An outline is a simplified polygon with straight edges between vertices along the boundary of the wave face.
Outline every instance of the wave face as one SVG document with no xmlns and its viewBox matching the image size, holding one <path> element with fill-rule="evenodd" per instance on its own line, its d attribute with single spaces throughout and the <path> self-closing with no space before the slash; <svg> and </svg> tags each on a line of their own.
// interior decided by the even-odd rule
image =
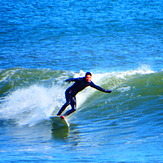
<svg viewBox="0 0 163 163">
<path fill-rule="evenodd" d="M 145 68 L 139 68 L 141 69 L 130 71 L 117 72 L 98 74 L 93 74 L 93 78 L 92 81 L 106 89 L 114 90 L 110 94 L 104 93 L 88 87 L 77 95 L 77 111 L 70 116 L 68 120 L 71 125 L 69 133 L 58 130 L 54 131 L 53 136 L 54 141 L 67 138 L 67 139 L 71 145 L 76 144 L 75 149 L 81 151 L 86 148 L 95 153 L 100 150 L 98 153 L 99 159 L 105 161 L 127 161 L 128 155 L 132 156 L 130 161 L 157 160 L 162 160 L 161 146 L 162 136 L 162 129 L 163 123 L 162 119 L 163 113 L 162 109 L 163 107 L 163 81 L 163 72 L 155 72 Z M 38 139 L 38 132 L 41 140 L 48 136 L 49 128 L 51 128 L 50 119 L 51 114 L 56 114 L 65 101 L 64 93 L 66 89 L 70 84 L 63 82 L 67 78 L 84 76 L 85 72 L 81 71 L 78 73 L 67 71 L 57 71 L 45 69 L 9 69 L 5 70 L 1 70 L 0 83 L 1 81 L 0 104 L 0 117 L 1 127 L 8 128 L 7 135 L 13 134 L 15 128 L 20 137 L 19 139 L 22 139 L 21 134 L 26 135 L 32 139 Z M 44 150 L 44 154 L 51 152 L 56 153 L 55 147 L 51 148 L 47 145 Z M 33 148 L 31 144 L 31 149 L 20 148 L 24 151 L 33 150 L 37 153 L 40 153 L 40 148 Z M 65 152 L 69 155 L 65 158 L 71 161 L 76 159 L 69 156 L 74 152 Z M 95 154 L 91 155 L 91 151 L 86 158 L 94 159 Z M 58 141 L 59 146 L 64 144 Z M 65 144 L 66 149 L 70 147 Z M 36 144 L 41 144 L 36 141 L 35 141 Z M 62 150 L 61 147 L 56 150 Z M 105 152 L 105 148 L 107 148 L 107 152 Z M 122 157 L 118 157 L 120 153 Z M 157 157 L 155 160 L 156 154 L 157 152 Z M 109 151 L 109 156 L 107 155 Z"/>
<path fill-rule="evenodd" d="M 149 119 L 154 116 L 158 120 L 162 105 L 161 103 L 163 90 L 162 89 L 162 72 L 153 72 L 147 69 L 137 69 L 139 70 L 130 71 L 107 73 L 93 75 L 93 81 L 97 84 L 107 89 L 111 89 L 114 91 L 110 94 L 102 93 L 91 88 L 87 88 L 82 92 L 77 95 L 78 112 L 85 115 L 81 117 L 86 119 L 91 117 L 95 117 L 102 121 L 103 117 L 110 117 L 110 113 L 124 117 L 127 113 L 128 118 L 140 120 L 140 124 L 143 123 L 141 119 L 147 123 L 150 123 Z M 64 71 L 56 71 L 44 69 L 43 70 L 35 69 L 9 69 L 7 70 L 2 70 L 0 78 L 1 84 L 1 90 L 0 94 L 1 98 L 0 113 L 0 119 L 13 119 L 18 125 L 34 125 L 49 118 L 53 111 L 55 114 L 65 101 L 64 96 L 65 89 L 70 85 L 62 81 L 68 78 L 82 76 L 86 73 L 82 71 L 79 73 Z M 130 116 L 131 113 L 134 117 Z M 146 119 L 142 118 L 143 115 Z"/>
</svg>

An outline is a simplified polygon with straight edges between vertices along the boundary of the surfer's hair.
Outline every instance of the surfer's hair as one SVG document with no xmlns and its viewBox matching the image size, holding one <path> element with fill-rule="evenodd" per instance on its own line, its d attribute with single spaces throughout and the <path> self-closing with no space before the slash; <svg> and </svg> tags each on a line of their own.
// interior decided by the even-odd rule
<svg viewBox="0 0 163 163">
<path fill-rule="evenodd" d="M 91 76 L 93 75 L 89 72 L 86 72 L 85 76 L 89 75 Z"/>
</svg>

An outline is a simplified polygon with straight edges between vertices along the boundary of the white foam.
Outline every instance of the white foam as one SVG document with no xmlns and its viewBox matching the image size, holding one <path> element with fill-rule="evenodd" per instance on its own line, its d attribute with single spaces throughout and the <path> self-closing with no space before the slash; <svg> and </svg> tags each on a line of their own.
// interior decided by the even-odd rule
<svg viewBox="0 0 163 163">
<path fill-rule="evenodd" d="M 16 90 L 6 97 L 5 102 L 1 105 L 0 114 L 0 118 L 7 119 L 14 119 L 18 125 L 27 125 L 31 126 L 41 122 L 44 120 L 48 119 L 50 115 L 51 115 L 55 108 L 60 108 L 64 101 L 64 93 L 63 88 L 62 88 L 58 86 L 51 88 L 47 88 L 40 86 L 34 85 L 32 86 L 27 88 L 21 89 Z"/>
<path fill-rule="evenodd" d="M 61 86 L 60 84 L 52 86 L 51 88 L 47 88 L 39 85 L 33 85 L 27 88 L 24 88 L 18 89 L 13 92 L 5 98 L 0 106 L 0 118 L 7 119 L 13 119 L 19 125 L 28 125 L 30 126 L 35 125 L 45 120 L 49 119 L 50 115 L 54 112 L 55 115 L 61 107 L 65 102 L 65 90 L 74 83 L 68 84 L 64 87 L 62 82 Z M 105 83 L 108 85 L 109 80 L 112 81 L 112 79 L 117 78 L 126 78 L 128 76 L 132 77 L 132 75 L 139 74 L 146 74 L 153 73 L 153 71 L 147 66 L 143 66 L 136 70 L 135 70 L 119 72 L 115 72 L 98 74 L 93 74 L 92 79 L 92 81 L 96 84 L 100 86 Z M 88 87 L 77 95 L 77 108 L 80 108 L 82 104 L 84 104 L 87 99 L 94 93 L 95 89 Z M 79 71 L 81 72 L 75 74 L 74 77 L 80 77 L 85 75 L 85 71 Z M 125 88 L 119 88 L 119 91 L 123 92 L 126 91 L 130 90 L 130 87 L 126 86 Z M 122 83 L 120 83 L 115 86 L 116 87 Z M 112 89 L 110 88 L 106 88 L 105 86 L 105 89 Z"/>
<path fill-rule="evenodd" d="M 135 70 L 124 71 L 120 72 L 116 73 L 118 72 L 114 73 L 113 74 L 117 77 L 122 78 L 126 78 L 128 76 L 132 76 L 138 74 L 148 74 L 153 73 L 155 72 L 151 70 L 150 66 L 146 65 L 142 65 L 142 66 Z"/>
</svg>

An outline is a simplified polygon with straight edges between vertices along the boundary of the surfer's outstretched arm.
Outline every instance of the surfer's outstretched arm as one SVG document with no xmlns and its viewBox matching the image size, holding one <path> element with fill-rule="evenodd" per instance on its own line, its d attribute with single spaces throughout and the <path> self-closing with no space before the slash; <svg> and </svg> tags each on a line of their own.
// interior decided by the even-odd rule
<svg viewBox="0 0 163 163">
<path fill-rule="evenodd" d="M 107 93 L 111 93 L 113 91 L 110 90 L 106 90 L 103 88 L 97 85 L 96 85 L 92 82 L 91 82 L 90 86 L 100 91 Z"/>
</svg>

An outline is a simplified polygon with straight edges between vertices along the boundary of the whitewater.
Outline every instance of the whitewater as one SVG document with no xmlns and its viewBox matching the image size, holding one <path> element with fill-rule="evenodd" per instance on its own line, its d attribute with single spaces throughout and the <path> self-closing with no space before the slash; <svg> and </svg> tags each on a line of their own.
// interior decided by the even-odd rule
<svg viewBox="0 0 163 163">
<path fill-rule="evenodd" d="M 48 119 L 51 114 L 56 111 L 54 109 L 59 109 L 65 101 L 64 93 L 66 88 L 66 85 L 63 80 L 70 77 L 68 73 L 65 76 L 61 77 L 60 76 L 56 78 L 53 78 L 53 75 L 49 77 L 51 70 L 38 70 L 16 69 L 12 69 L 14 70 L 1 71 L 1 84 L 5 83 L 1 90 L 5 89 L 11 82 L 13 87 L 8 90 L 4 90 L 9 94 L 5 98 L 1 100 L 2 105 L 1 106 L 1 117 L 5 118 L 12 119 L 12 117 L 16 117 L 16 122 L 20 125 L 31 125 L 39 123 L 40 121 Z M 143 69 L 132 71 L 114 73 L 94 74 L 93 77 L 93 81 L 100 85 L 107 85 L 108 88 L 113 89 L 113 92 L 122 92 L 129 91 L 131 86 L 126 86 L 120 87 L 127 78 L 131 79 L 130 78 L 139 74 L 143 74 L 154 73 L 154 72 L 145 68 L 143 71 Z M 84 92 L 80 93 L 77 97 L 78 99 L 78 103 L 79 107 L 93 94 L 95 90 L 91 90 L 88 87 Z M 41 75 L 41 80 L 40 78 L 37 84 L 33 78 L 38 71 Z M 79 74 L 75 73 L 73 77 L 81 77 L 85 74 L 82 70 Z M 27 86 L 21 86 L 17 83 L 23 83 L 25 82 Z M 48 80 L 51 80 L 50 85 L 45 79 L 48 75 Z M 27 76 L 28 74 L 28 78 L 23 79 L 22 76 Z M 46 72 L 43 76 L 43 71 Z"/>
<path fill-rule="evenodd" d="M 77 95 L 77 111 L 67 118 L 70 124 L 70 130 L 69 132 L 52 128 L 50 118 L 51 114 L 56 114 L 65 101 L 64 92 L 69 85 L 64 80 L 71 77 L 80 77 L 84 75 L 85 71 L 80 71 L 79 73 L 63 71 L 42 70 L 26 69 L 18 69 L 1 70 L 1 89 L 5 95 L 1 97 L 0 113 L 1 127 L 6 130 L 1 130 L 1 133 L 7 141 L 3 141 L 3 145 L 0 150 L 2 155 L 8 151 L 12 157 L 2 158 L 7 161 L 14 157 L 10 152 L 10 148 L 6 143 L 10 142 L 15 152 L 23 156 L 24 151 L 28 153 L 25 159 L 15 157 L 17 161 L 32 160 L 31 155 L 42 155 L 40 159 L 56 160 L 58 153 L 58 148 L 62 154 L 66 153 L 67 156 L 62 156 L 62 161 L 74 161 L 80 162 L 77 158 L 70 156 L 77 150 L 78 155 L 83 156 L 82 160 L 89 161 L 94 160 L 98 156 L 99 162 L 112 161 L 128 161 L 128 154 L 131 161 L 145 161 L 162 160 L 161 148 L 162 128 L 162 89 L 162 72 L 156 72 L 151 70 L 146 67 L 142 67 L 136 70 L 98 74 L 93 74 L 93 81 L 97 84 L 107 89 L 112 89 L 113 92 L 109 95 L 90 88 L 88 88 Z M 22 143 L 27 145 L 18 147 L 17 142 L 25 137 L 29 137 Z M 41 142 L 46 146 L 43 151 L 38 150 Z M 85 147 L 89 150 L 89 154 L 85 157 Z M 57 144 L 61 147 L 55 148 L 56 144 L 52 141 L 59 140 Z M 16 140 L 12 138 L 7 139 L 8 135 L 16 137 Z M 105 152 L 105 148 L 109 148 L 109 155 Z M 53 139 L 51 140 L 42 141 L 48 137 Z M 39 144 L 38 147 L 31 145 L 34 143 L 35 145 Z M 17 130 L 18 135 L 13 134 Z M 41 76 L 36 76 L 36 74 L 41 74 Z M 19 83 L 27 83 L 23 85 Z M 7 145 L 7 149 L 3 147 Z M 155 154 L 157 151 L 157 159 Z M 121 157 L 117 157 L 120 153 Z M 39 136 L 37 139 L 37 133 Z"/>
</svg>

